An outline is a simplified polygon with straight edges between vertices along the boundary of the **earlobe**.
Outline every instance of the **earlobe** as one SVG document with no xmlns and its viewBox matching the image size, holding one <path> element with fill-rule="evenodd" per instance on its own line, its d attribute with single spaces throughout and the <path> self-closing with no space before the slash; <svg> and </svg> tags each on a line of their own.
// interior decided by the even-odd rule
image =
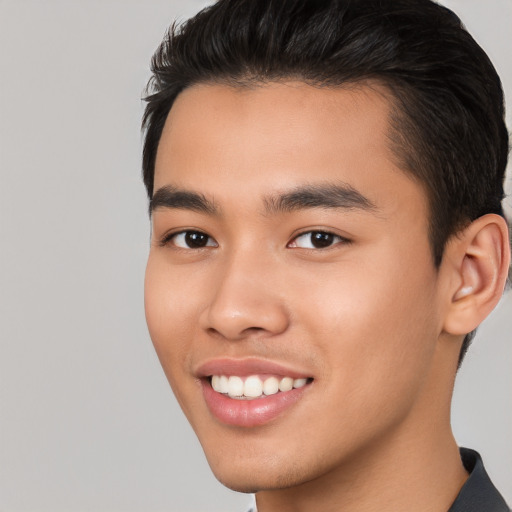
<svg viewBox="0 0 512 512">
<path fill-rule="evenodd" d="M 508 229 L 505 219 L 497 215 L 489 214 L 477 219 L 467 227 L 455 238 L 447 249 L 450 253 L 449 257 L 452 287 L 450 293 L 451 299 L 445 319 L 444 331 L 454 335 L 464 335 L 475 329 L 489 314 L 501 298 L 507 277 L 510 260 L 510 247 L 508 237 Z"/>
</svg>

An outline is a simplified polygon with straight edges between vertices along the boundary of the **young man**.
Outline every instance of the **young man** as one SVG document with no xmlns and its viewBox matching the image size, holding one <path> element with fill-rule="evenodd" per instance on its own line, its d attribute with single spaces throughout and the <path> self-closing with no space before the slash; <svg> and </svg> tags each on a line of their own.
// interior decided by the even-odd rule
<svg viewBox="0 0 512 512">
<path fill-rule="evenodd" d="M 178 401 L 199 438 L 214 474 L 225 485 L 241 492 L 255 492 L 258 512 L 315 511 L 493 512 L 510 510 L 487 477 L 478 453 L 459 449 L 450 429 L 450 402 L 456 372 L 474 331 L 495 306 L 503 292 L 510 261 L 508 231 L 501 204 L 508 147 L 500 82 L 490 61 L 450 11 L 428 0 L 221 0 L 170 33 L 153 59 L 153 77 L 145 116 L 144 177 L 150 200 L 152 239 L 146 277 L 146 315 L 153 343 Z"/>
</svg>

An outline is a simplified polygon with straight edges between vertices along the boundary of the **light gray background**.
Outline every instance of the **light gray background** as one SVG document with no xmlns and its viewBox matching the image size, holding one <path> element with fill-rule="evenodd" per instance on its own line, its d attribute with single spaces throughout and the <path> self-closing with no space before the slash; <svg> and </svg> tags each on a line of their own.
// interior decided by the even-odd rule
<svg viewBox="0 0 512 512">
<path fill-rule="evenodd" d="M 145 195 L 140 178 L 140 138 L 141 92 L 149 75 L 149 59 L 168 25 L 175 17 L 186 18 L 207 3 L 199 0 L 45 0 L 0 0 L 0 286 L 1 294 L 0 357 L 0 512 L 157 511 L 243 511 L 250 498 L 226 490 L 211 476 L 197 441 L 175 402 L 150 343 L 143 315 L 143 277 L 149 234 Z M 508 500 L 512 503 L 512 298 L 510 293 L 481 329 L 457 382 L 454 406 L 454 427 L 460 443 L 481 450 L 491 475 Z M 508 97 L 512 99 L 512 0 L 452 0 L 445 2 L 456 10 L 493 59 L 503 79 Z"/>
</svg>

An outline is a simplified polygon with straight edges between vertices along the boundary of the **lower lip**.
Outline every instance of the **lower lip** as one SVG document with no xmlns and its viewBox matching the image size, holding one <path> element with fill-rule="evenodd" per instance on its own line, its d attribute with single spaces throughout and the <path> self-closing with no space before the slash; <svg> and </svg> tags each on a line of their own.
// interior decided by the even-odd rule
<svg viewBox="0 0 512 512">
<path fill-rule="evenodd" d="M 213 390 L 209 380 L 205 379 L 202 382 L 203 393 L 207 406 L 214 417 L 224 424 L 243 427 L 254 427 L 266 424 L 282 414 L 291 407 L 303 396 L 310 384 L 284 392 L 279 392 L 273 395 L 255 399 L 247 400 L 234 399 Z"/>
</svg>

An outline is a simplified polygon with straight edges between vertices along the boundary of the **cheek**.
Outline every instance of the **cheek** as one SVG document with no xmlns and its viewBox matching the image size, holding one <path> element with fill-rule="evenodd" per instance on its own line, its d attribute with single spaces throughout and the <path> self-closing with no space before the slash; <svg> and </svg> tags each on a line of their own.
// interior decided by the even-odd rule
<svg viewBox="0 0 512 512">
<path fill-rule="evenodd" d="M 150 254 L 145 275 L 144 297 L 146 318 L 149 332 L 156 352 L 162 367 L 177 400 L 190 422 L 192 412 L 201 408 L 199 383 L 190 378 L 191 358 L 195 328 L 197 321 L 194 313 L 195 309 L 191 300 L 199 294 L 186 293 L 189 287 L 183 273 L 169 267 L 164 258 Z"/>
<path fill-rule="evenodd" d="M 399 256 L 391 253 L 388 258 L 382 258 L 380 266 L 359 261 L 357 265 L 346 264 L 323 275 L 311 276 L 301 288 L 308 289 L 308 294 L 301 293 L 300 316 L 314 333 L 312 337 L 321 360 L 328 362 L 325 369 L 327 379 L 333 386 L 346 391 L 345 397 L 351 396 L 363 403 L 371 403 L 380 408 L 379 400 L 399 393 L 404 401 L 411 399 L 414 392 L 428 373 L 435 346 L 437 323 L 435 316 L 431 312 L 434 301 L 434 287 L 435 277 L 428 261 L 408 265 L 400 264 Z"/>
<path fill-rule="evenodd" d="M 182 285 L 179 272 L 171 271 L 168 265 L 162 259 L 150 254 L 145 275 L 144 293 L 145 311 L 148 328 L 155 349 L 162 365 L 170 381 L 174 371 L 178 371 L 189 353 L 187 340 L 191 339 L 189 333 L 194 325 L 192 321 L 187 321 L 190 316 L 190 306 L 183 299 Z"/>
</svg>

